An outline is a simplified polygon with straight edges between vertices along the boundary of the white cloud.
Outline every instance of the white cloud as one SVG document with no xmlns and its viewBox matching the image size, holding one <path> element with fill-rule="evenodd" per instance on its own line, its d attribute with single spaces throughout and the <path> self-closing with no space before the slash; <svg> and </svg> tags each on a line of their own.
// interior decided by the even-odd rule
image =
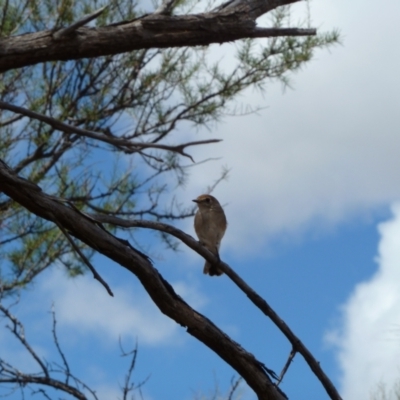
<svg viewBox="0 0 400 400">
<path fill-rule="evenodd" d="M 53 269 L 47 276 L 38 289 L 48 301 L 54 301 L 58 321 L 60 325 L 74 330 L 75 335 L 89 334 L 98 335 L 107 341 L 111 338 L 113 343 L 117 342 L 119 337 L 130 338 L 134 341 L 138 338 L 140 345 L 145 344 L 156 345 L 177 340 L 177 334 L 179 330 L 179 326 L 161 313 L 143 291 L 136 285 L 131 287 L 125 286 L 113 287 L 114 297 L 108 296 L 103 287 L 90 276 L 85 276 L 67 280 L 61 270 Z M 178 282 L 175 286 L 178 293 L 198 307 L 205 303 L 206 299 L 196 289 L 183 282 Z"/>
<path fill-rule="evenodd" d="M 331 332 L 329 338 L 338 346 L 339 354 L 338 358 L 342 373 L 342 392 L 343 398 L 355 400 L 364 400 L 369 398 L 370 393 L 375 391 L 378 384 L 383 383 L 389 388 L 393 386 L 396 381 L 400 380 L 400 202 L 392 207 L 394 218 L 378 226 L 381 237 L 377 259 L 378 270 L 370 280 L 357 285 L 349 299 L 343 307 L 343 316 L 341 332 Z"/>
<path fill-rule="evenodd" d="M 400 47 L 392 46 L 389 51 L 383 44 L 400 35 L 400 27 L 396 19 L 400 9 L 400 2 L 390 1 L 378 9 L 374 3 L 350 4 L 346 2 L 322 1 L 312 3 L 313 15 L 316 22 L 324 21 L 322 31 L 338 27 L 342 31 L 344 45 L 316 52 L 316 58 L 302 71 L 293 77 L 294 90 L 283 92 L 279 84 L 270 86 L 264 98 L 255 92 L 248 91 L 240 100 L 256 105 L 269 107 L 256 116 L 229 118 L 206 137 L 224 138 L 222 143 L 190 149 L 197 161 L 212 157 L 221 157 L 221 160 L 202 164 L 193 169 L 190 181 L 183 193 L 186 198 L 185 205 L 215 180 L 222 165 L 231 167 L 230 180 L 218 187 L 215 194 L 227 207 L 229 227 L 222 247 L 241 252 L 247 247 L 254 249 L 257 242 L 262 246 L 271 235 L 300 232 L 317 221 L 322 228 L 340 223 L 350 218 L 363 216 L 400 198 L 400 159 L 398 152 L 400 145 L 398 105 L 400 101 L 400 76 L 397 71 L 400 60 Z M 371 24 L 376 18 L 385 20 L 370 41 Z M 188 221 L 187 230 L 193 232 Z M 353 16 L 357 14 L 357 25 Z"/>
</svg>

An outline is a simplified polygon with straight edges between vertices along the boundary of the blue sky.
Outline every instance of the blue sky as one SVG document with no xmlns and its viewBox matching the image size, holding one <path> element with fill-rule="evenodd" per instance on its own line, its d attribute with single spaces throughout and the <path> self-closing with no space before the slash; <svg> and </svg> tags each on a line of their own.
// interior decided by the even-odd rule
<svg viewBox="0 0 400 400">
<path fill-rule="evenodd" d="M 400 34 L 398 19 L 400 3 L 390 0 L 379 8 L 375 2 L 321 0 L 310 3 L 314 22 L 320 30 L 341 29 L 344 44 L 327 51 L 318 51 L 309 65 L 291 78 L 294 90 L 283 91 L 279 84 L 271 85 L 265 95 L 249 90 L 239 98 L 242 103 L 268 107 L 257 115 L 227 118 L 213 130 L 192 134 L 197 138 L 224 138 L 221 144 L 192 149 L 196 160 L 214 157 L 219 159 L 194 168 L 188 184 L 176 192 L 182 203 L 188 204 L 216 179 L 223 165 L 231 168 L 229 180 L 220 184 L 214 194 L 224 204 L 229 224 L 221 249 L 221 257 L 262 295 L 310 349 L 346 399 L 365 400 L 380 382 L 390 386 L 400 377 L 400 140 L 399 86 L 400 49 L 396 41 Z M 73 280 L 64 280 L 64 273 L 56 268 L 44 274 L 32 290 L 24 293 L 15 313 L 27 323 L 27 335 L 35 346 L 50 362 L 53 350 L 48 344 L 51 325 L 49 311 L 53 302 L 57 313 L 60 341 L 77 375 L 97 390 L 101 399 L 117 398 L 128 362 L 119 358 L 119 337 L 127 350 L 138 340 L 139 352 L 134 378 L 136 382 L 151 376 L 142 389 L 145 400 L 168 398 L 187 400 L 200 393 L 210 395 L 218 383 L 222 395 L 227 392 L 231 377 L 236 374 L 210 351 L 161 314 L 152 304 L 135 278 L 105 258 L 97 257 L 94 263 L 116 293 L 112 300 L 100 285 L 89 276 Z M 279 373 L 291 347 L 278 331 L 226 277 L 210 278 L 202 274 L 203 259 L 182 246 L 179 253 L 163 252 L 153 240 L 150 246 L 161 256 L 155 258 L 155 265 L 185 299 L 269 367 Z M 281 387 L 290 398 L 317 400 L 329 397 L 298 354 Z M 29 367 L 26 356 L 1 329 L 0 344 L 2 353 Z M 223 48 L 229 60 L 229 45 L 211 47 L 220 56 Z M 193 236 L 192 220 L 178 225 Z M 243 385 L 243 399 L 255 399 L 253 393 Z M 298 4 L 294 7 L 300 14 L 305 5 Z M 143 232 L 142 240 L 147 246 L 148 234 Z"/>
</svg>

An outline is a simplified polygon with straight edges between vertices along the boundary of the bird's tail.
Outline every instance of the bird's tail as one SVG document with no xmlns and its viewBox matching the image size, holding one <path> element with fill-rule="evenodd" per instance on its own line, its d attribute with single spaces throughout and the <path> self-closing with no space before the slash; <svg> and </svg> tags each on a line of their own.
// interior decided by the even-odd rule
<svg viewBox="0 0 400 400">
<path fill-rule="evenodd" d="M 204 266 L 203 273 L 212 276 L 219 276 L 223 274 L 223 272 L 214 266 L 212 265 L 207 261 L 206 261 Z"/>
</svg>

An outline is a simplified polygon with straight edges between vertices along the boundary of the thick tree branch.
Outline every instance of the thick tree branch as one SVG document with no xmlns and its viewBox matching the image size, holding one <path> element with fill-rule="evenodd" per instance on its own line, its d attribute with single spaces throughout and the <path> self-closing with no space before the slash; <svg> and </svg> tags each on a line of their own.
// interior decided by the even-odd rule
<svg viewBox="0 0 400 400">
<path fill-rule="evenodd" d="M 141 220 L 126 220 L 115 217 L 95 214 L 90 216 L 102 223 L 108 223 L 126 228 L 131 227 L 138 227 L 151 229 L 161 231 L 169 234 L 179 239 L 189 247 L 205 258 L 209 262 L 218 266 L 247 296 L 266 316 L 270 318 L 291 343 L 293 350 L 299 352 L 304 358 L 310 368 L 321 382 L 329 396 L 333 400 L 341 400 L 339 393 L 321 367 L 319 363 L 308 349 L 263 298 L 259 295 L 235 272 L 226 263 L 222 262 L 213 254 L 192 237 L 184 232 L 170 225 L 158 222 Z"/>
<path fill-rule="evenodd" d="M 152 299 L 162 312 L 174 320 L 179 324 L 187 328 L 187 332 L 209 347 L 242 376 L 257 395 L 259 400 L 282 400 L 286 397 L 272 382 L 266 372 L 264 364 L 259 361 L 235 342 L 204 316 L 193 309 L 179 296 L 175 292 L 171 286 L 159 273 L 146 258 L 130 246 L 103 229 L 91 219 L 74 209 L 46 194 L 37 186 L 16 175 L 4 162 L 0 160 L 0 190 L 20 204 L 31 212 L 44 219 L 55 222 L 54 219 L 73 235 L 86 244 L 119 264 L 137 276 Z"/>
<path fill-rule="evenodd" d="M 68 35 L 63 35 L 56 40 L 53 31 L 49 30 L 21 35 L 0 40 L 0 72 L 48 61 L 69 60 L 115 54 L 141 49 L 207 45 L 214 43 L 223 43 L 245 38 L 302 35 L 316 35 L 316 30 L 312 29 L 266 28 L 257 28 L 255 19 L 265 13 L 282 5 L 293 3 L 300 0 L 234 0 L 223 7 L 216 9 L 211 12 L 191 15 L 171 16 L 155 13 L 130 21 L 125 21 L 102 27 L 80 27 L 71 31 Z"/>
</svg>

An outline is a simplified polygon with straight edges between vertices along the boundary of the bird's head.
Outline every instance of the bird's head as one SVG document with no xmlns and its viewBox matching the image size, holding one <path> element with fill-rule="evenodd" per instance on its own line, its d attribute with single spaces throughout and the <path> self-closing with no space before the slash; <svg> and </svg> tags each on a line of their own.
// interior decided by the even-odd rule
<svg viewBox="0 0 400 400">
<path fill-rule="evenodd" d="M 220 205 L 217 199 L 211 195 L 207 194 L 202 194 L 192 201 L 196 203 L 200 209 L 210 209 L 218 207 L 220 207 Z"/>
</svg>

